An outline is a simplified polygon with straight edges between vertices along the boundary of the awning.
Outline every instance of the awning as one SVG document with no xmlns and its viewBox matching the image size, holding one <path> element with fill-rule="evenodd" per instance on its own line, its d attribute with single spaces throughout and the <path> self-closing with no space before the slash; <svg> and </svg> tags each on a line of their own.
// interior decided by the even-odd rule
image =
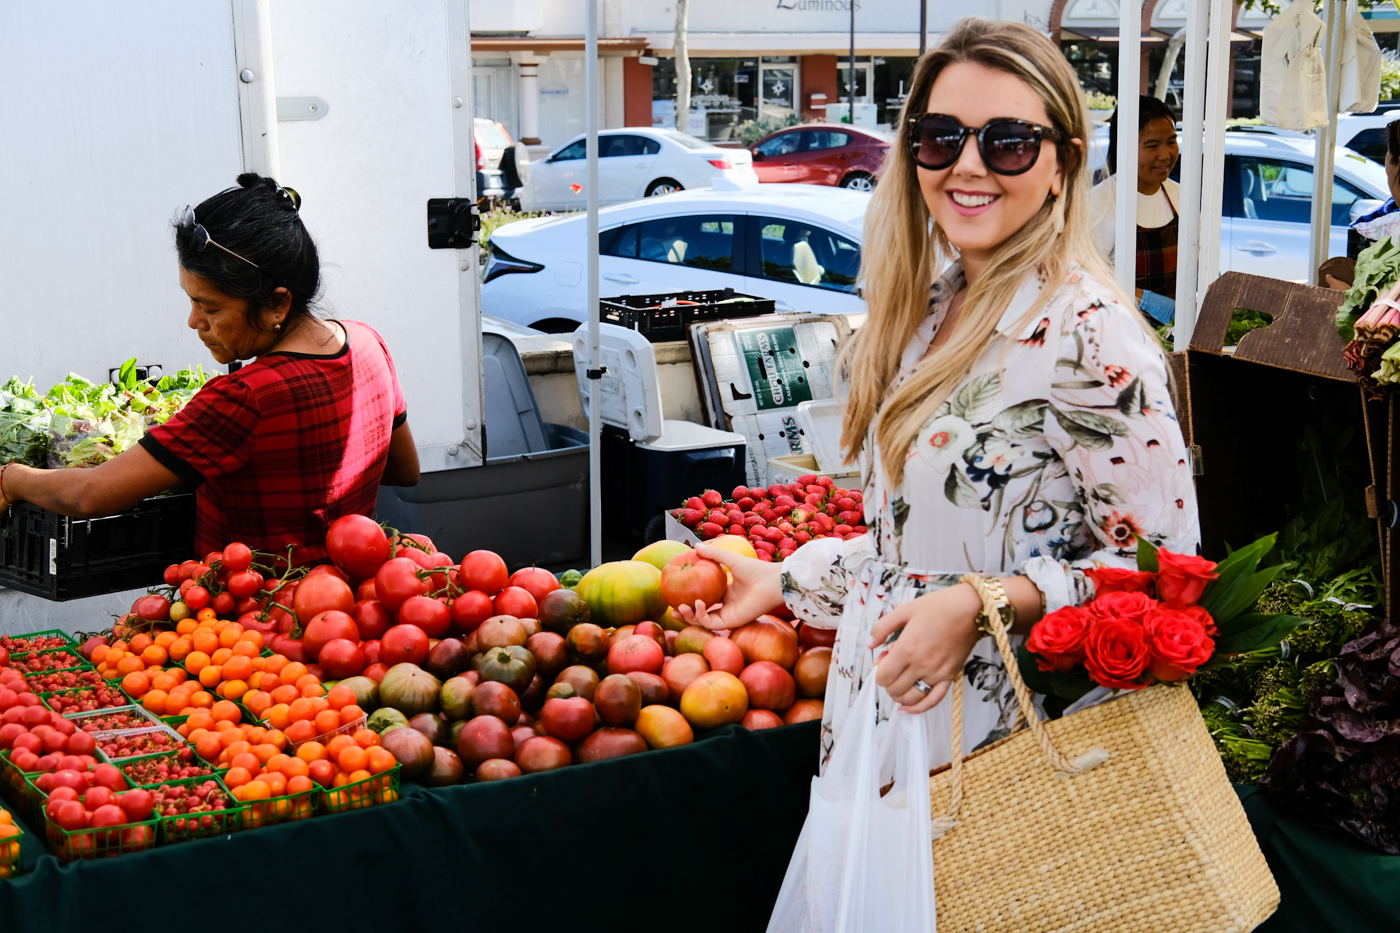
<svg viewBox="0 0 1400 933">
<path fill-rule="evenodd" d="M 472 53 L 491 52 L 521 52 L 539 54 L 546 54 L 557 51 L 583 51 L 585 43 L 583 37 L 551 37 L 547 38 L 526 36 L 479 36 L 473 35 L 470 40 Z M 614 38 L 598 38 L 599 54 L 605 56 L 622 56 L 639 55 L 649 47 L 649 40 L 644 36 Z"/>
</svg>

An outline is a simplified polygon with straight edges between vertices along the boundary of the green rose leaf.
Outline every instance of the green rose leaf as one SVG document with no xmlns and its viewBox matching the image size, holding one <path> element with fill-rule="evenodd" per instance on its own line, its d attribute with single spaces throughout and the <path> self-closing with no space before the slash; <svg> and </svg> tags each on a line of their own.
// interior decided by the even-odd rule
<svg viewBox="0 0 1400 933">
<path fill-rule="evenodd" d="M 1120 421 L 1100 414 L 1074 409 L 1063 411 L 1050 404 L 1049 409 L 1055 416 L 1060 425 L 1075 442 L 1089 450 L 1107 450 L 1112 448 L 1114 436 L 1128 436 L 1130 430 Z"/>
<path fill-rule="evenodd" d="M 989 506 L 982 501 L 971 481 L 970 481 L 955 464 L 950 470 L 944 489 L 945 495 L 949 501 L 961 508 L 986 510 Z"/>
<path fill-rule="evenodd" d="M 1025 438 L 1040 435 L 1044 430 L 1044 419 L 1048 401 L 1043 399 L 1031 399 L 1012 406 L 996 414 L 991 421 L 992 428 L 1009 437 Z"/>
<path fill-rule="evenodd" d="M 979 423 L 987 420 L 1001 392 L 1001 378 L 999 372 L 991 372 L 975 378 L 959 390 L 950 401 L 950 413 L 971 423 Z"/>
<path fill-rule="evenodd" d="M 1142 383 L 1141 377 L 1135 377 L 1130 384 L 1123 389 L 1118 396 L 1115 404 L 1117 409 L 1123 414 L 1130 417 L 1140 415 L 1146 406 L 1145 390 Z"/>
</svg>

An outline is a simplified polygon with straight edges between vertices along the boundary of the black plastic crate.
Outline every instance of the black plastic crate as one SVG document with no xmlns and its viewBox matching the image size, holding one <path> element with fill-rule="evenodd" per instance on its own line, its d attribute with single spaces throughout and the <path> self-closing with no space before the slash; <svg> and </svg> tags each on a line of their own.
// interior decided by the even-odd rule
<svg viewBox="0 0 1400 933">
<path fill-rule="evenodd" d="M 638 331 L 652 343 L 687 340 L 690 324 L 752 317 L 775 312 L 775 300 L 737 293 L 731 288 L 720 290 L 693 291 L 641 296 L 628 295 L 600 300 L 600 320 Z"/>
<path fill-rule="evenodd" d="M 15 505 L 7 522 L 0 529 L 0 586 L 58 601 L 87 597 L 162 583 L 165 567 L 192 557 L 195 497 L 191 492 L 149 498 L 131 509 L 100 519 L 71 519 L 24 502 Z"/>
</svg>

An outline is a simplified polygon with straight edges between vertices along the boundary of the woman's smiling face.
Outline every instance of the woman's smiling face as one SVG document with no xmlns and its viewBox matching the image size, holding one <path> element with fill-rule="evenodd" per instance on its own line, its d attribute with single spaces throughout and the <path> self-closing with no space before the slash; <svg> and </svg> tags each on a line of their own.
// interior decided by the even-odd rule
<svg viewBox="0 0 1400 933">
<path fill-rule="evenodd" d="M 1010 176 L 995 174 L 984 165 L 974 137 L 967 137 L 957 162 L 945 169 L 933 170 L 916 167 L 921 191 L 935 221 L 961 255 L 968 271 L 978 271 L 995 249 L 1021 229 L 1042 209 L 1047 197 L 1063 192 L 1063 176 L 1053 141 L 1042 141 L 1040 154 L 1033 166 L 1022 174 Z M 978 128 L 997 118 L 1018 118 L 1046 126 L 1052 125 L 1043 102 L 1031 87 L 1016 76 L 972 62 L 960 62 L 946 67 L 937 77 L 924 110 L 956 117 L 965 127 Z"/>
</svg>

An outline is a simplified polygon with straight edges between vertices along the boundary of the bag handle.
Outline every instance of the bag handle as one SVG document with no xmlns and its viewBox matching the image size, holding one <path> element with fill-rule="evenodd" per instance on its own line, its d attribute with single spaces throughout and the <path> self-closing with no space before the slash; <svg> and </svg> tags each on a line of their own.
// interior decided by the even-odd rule
<svg viewBox="0 0 1400 933">
<path fill-rule="evenodd" d="M 984 576 L 967 573 L 959 581 L 973 586 L 980 597 L 1009 680 L 1017 699 L 1022 718 L 1030 729 L 1048 763 L 1060 778 L 1076 777 L 1093 769 L 1109 759 L 1110 753 L 1104 748 L 1095 748 L 1076 758 L 1069 759 L 1055 747 L 1035 709 L 1032 694 L 1019 673 L 1019 666 L 1001 620 L 998 605 L 1001 600 L 993 594 Z M 947 815 L 933 818 L 933 839 L 937 839 L 958 824 L 957 818 L 963 798 L 963 748 L 962 744 L 963 678 L 959 677 L 952 686 L 951 733 L 951 797 Z"/>
</svg>

